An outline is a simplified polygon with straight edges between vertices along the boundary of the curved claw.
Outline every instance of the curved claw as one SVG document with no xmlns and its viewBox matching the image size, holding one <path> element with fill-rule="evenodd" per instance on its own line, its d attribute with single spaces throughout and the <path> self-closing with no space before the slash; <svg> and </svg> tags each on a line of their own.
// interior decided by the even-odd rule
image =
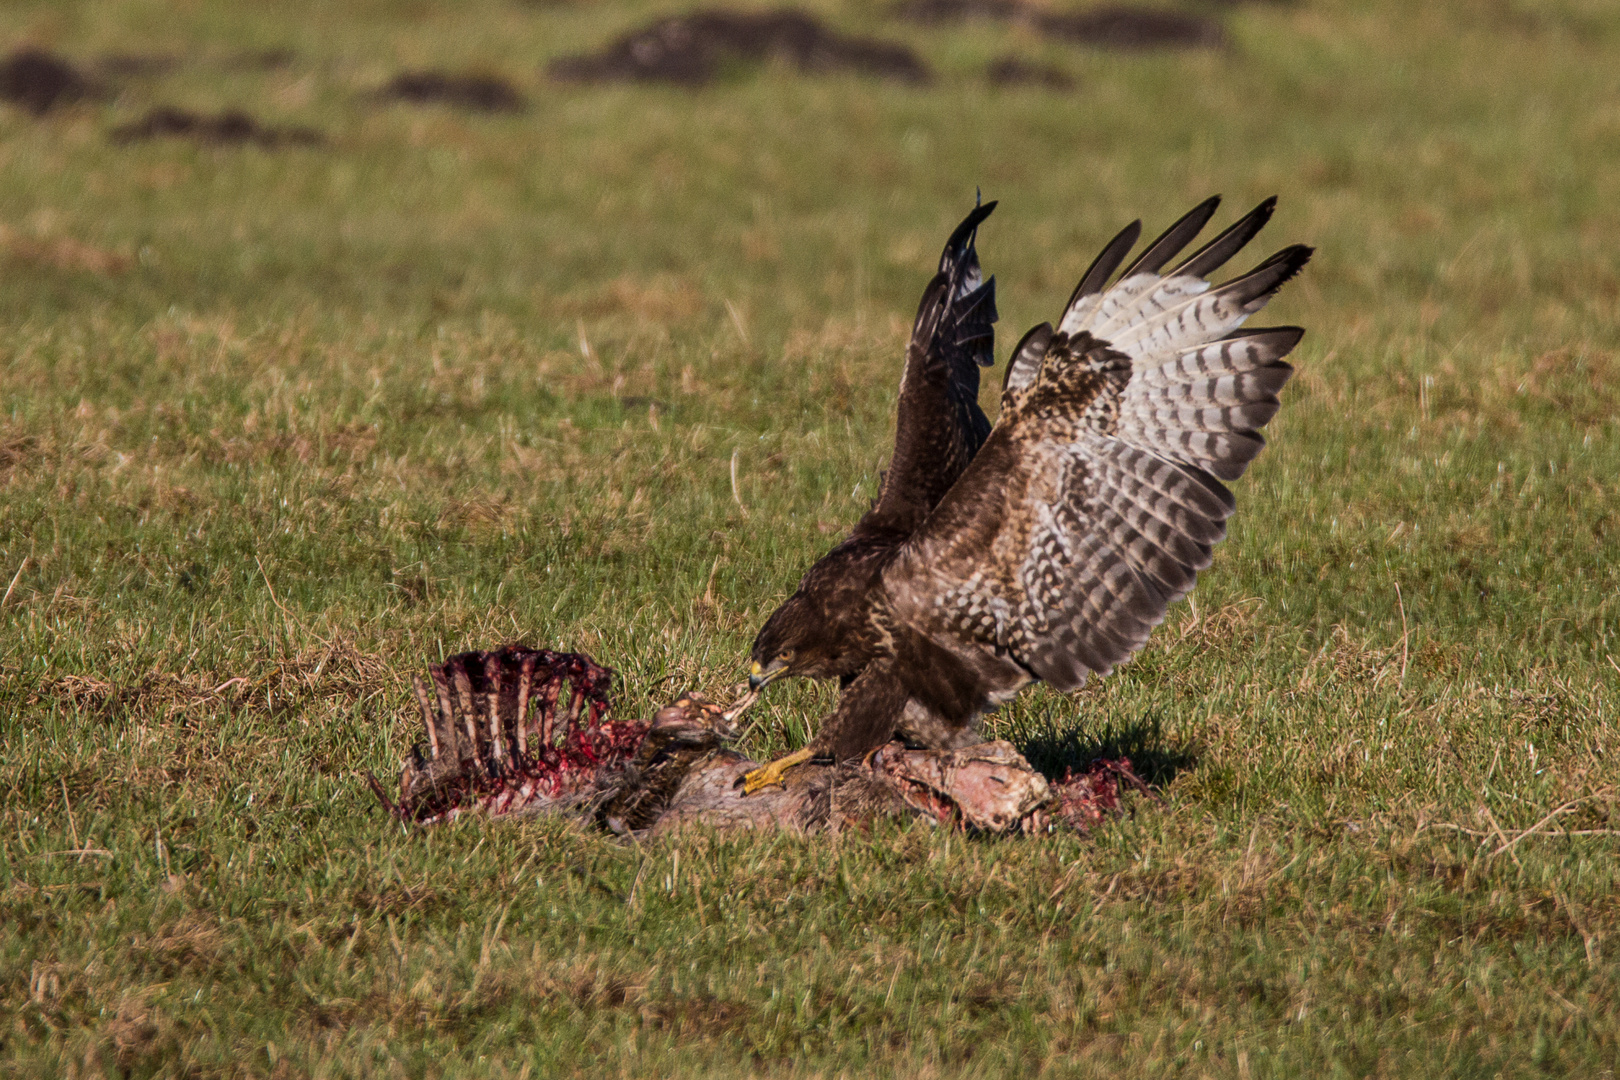
<svg viewBox="0 0 1620 1080">
<path fill-rule="evenodd" d="M 745 797 L 766 788 L 779 786 L 786 788 L 785 774 L 788 770 L 810 760 L 815 753 L 807 747 L 783 757 L 775 760 L 745 774 L 742 779 L 743 793 Z"/>
</svg>

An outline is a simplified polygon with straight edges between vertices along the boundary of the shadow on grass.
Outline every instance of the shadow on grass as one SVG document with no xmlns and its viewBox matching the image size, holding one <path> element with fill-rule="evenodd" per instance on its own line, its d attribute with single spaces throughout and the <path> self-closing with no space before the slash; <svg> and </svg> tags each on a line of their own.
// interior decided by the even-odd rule
<svg viewBox="0 0 1620 1080">
<path fill-rule="evenodd" d="M 1195 745 L 1166 736 L 1159 718 L 1151 716 L 1117 725 L 1110 724 L 1097 731 L 1074 730 L 1027 733 L 1013 741 L 1031 764 L 1049 779 L 1061 779 L 1070 769 L 1079 774 L 1096 759 L 1128 758 L 1137 776 L 1155 788 L 1165 787 L 1180 773 L 1197 765 L 1198 757 Z"/>
</svg>

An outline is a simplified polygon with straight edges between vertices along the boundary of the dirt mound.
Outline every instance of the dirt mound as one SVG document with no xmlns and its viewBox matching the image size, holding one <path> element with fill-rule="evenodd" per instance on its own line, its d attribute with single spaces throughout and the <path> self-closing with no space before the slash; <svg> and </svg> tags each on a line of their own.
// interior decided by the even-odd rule
<svg viewBox="0 0 1620 1080">
<path fill-rule="evenodd" d="M 509 82 L 492 75 L 456 74 L 430 70 L 400 73 L 377 94 L 381 99 L 419 104 L 442 104 L 464 110 L 490 113 L 520 111 L 526 107 L 527 101 Z"/>
<path fill-rule="evenodd" d="M 114 78 L 149 78 L 168 74 L 180 68 L 180 59 L 174 55 L 162 53 L 114 52 L 102 55 L 94 63 L 94 69 L 103 75 Z"/>
<path fill-rule="evenodd" d="M 1122 5 L 1105 5 L 1070 13 L 1056 13 L 1021 0 L 909 0 L 896 10 L 901 17 L 920 23 L 935 24 L 972 19 L 987 19 L 1014 22 L 1033 28 L 1046 36 L 1101 48 L 1131 49 L 1219 45 L 1225 38 L 1218 21 L 1194 13 L 1168 9 Z"/>
<path fill-rule="evenodd" d="M 281 46 L 248 51 L 232 55 L 224 60 L 222 66 L 229 70 L 248 72 L 281 70 L 291 66 L 299 59 L 296 51 L 289 47 Z"/>
<path fill-rule="evenodd" d="M 103 54 L 92 65 L 99 74 L 116 79 L 152 78 L 174 73 L 186 65 L 207 67 L 234 73 L 254 73 L 281 70 L 289 67 L 297 61 L 297 52 L 284 46 L 235 53 L 185 57 L 176 53 L 115 51 Z"/>
<path fill-rule="evenodd" d="M 972 19 L 1015 20 L 1035 14 L 1035 10 L 1021 0 L 910 0 L 898 7 L 897 14 L 916 23 L 935 24 Z"/>
<path fill-rule="evenodd" d="M 114 128 L 109 136 L 116 143 L 129 143 L 167 137 L 189 138 L 208 145 L 234 145 L 251 144 L 267 148 L 322 145 L 325 141 L 320 132 L 305 127 L 277 127 L 262 125 L 250 115 L 239 110 L 228 110 L 212 115 L 166 106 L 153 109 L 140 120 Z"/>
<path fill-rule="evenodd" d="M 69 237 L 39 237 L 20 234 L 0 223 L 0 254 L 18 262 L 70 272 L 83 272 L 106 276 L 116 275 L 127 271 L 134 262 L 130 253 L 104 249 Z M 0 476 L 4 475 L 8 467 L 6 445 L 0 440 Z"/>
<path fill-rule="evenodd" d="M 43 115 L 58 105 L 69 103 L 99 95 L 99 89 L 76 68 L 56 56 L 38 49 L 22 49 L 13 53 L 0 63 L 0 99 L 21 107 L 37 116 Z"/>
<path fill-rule="evenodd" d="M 1051 37 L 1104 48 L 1129 49 L 1220 45 L 1225 38 L 1220 26 L 1215 20 L 1190 13 L 1168 10 L 1122 6 L 1104 6 L 1077 14 L 1047 15 L 1038 20 L 1040 29 Z"/>
<path fill-rule="evenodd" d="M 599 53 L 559 58 L 547 70 L 552 79 L 564 82 L 665 82 L 696 87 L 712 82 L 731 64 L 781 59 L 806 72 L 848 71 L 915 84 L 927 83 L 932 75 L 926 64 L 906 46 L 882 40 L 844 35 L 828 28 L 811 15 L 792 9 L 755 13 L 712 9 L 661 20 L 622 37 Z"/>
<path fill-rule="evenodd" d="M 1051 89 L 1065 90 L 1075 88 L 1075 80 L 1068 72 L 1057 66 L 1031 61 L 1015 56 L 1004 56 L 992 62 L 986 69 L 986 78 L 994 86 L 1036 86 Z"/>
</svg>

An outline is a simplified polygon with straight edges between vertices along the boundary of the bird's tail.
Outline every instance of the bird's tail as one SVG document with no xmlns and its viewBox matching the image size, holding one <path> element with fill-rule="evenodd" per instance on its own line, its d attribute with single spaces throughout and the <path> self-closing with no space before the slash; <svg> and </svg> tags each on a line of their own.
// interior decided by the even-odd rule
<svg viewBox="0 0 1620 1080">
<path fill-rule="evenodd" d="M 1238 329 L 1308 262 L 1313 249 L 1299 244 L 1283 249 L 1248 272 L 1214 287 L 1205 279 L 1235 256 L 1263 227 L 1272 215 L 1276 198 L 1268 199 L 1172 270 L 1161 269 L 1194 239 L 1214 213 L 1220 199 L 1214 196 L 1191 211 L 1146 248 L 1109 287 L 1104 287 L 1140 236 L 1140 222 L 1133 223 L 1110 242 L 1079 283 L 1056 327 L 1037 327 L 1014 352 L 1006 377 L 1003 403 L 1059 373 L 1043 370 L 1048 353 L 1094 363 L 1102 345 L 1128 373 L 1119 389 L 1115 440 L 1228 481 L 1239 477 L 1265 444 L 1259 432 L 1279 408 L 1277 394 L 1294 370 L 1281 360 L 1304 334 L 1300 328 Z M 1069 348 L 1052 349 L 1054 342 L 1067 343 Z"/>
</svg>

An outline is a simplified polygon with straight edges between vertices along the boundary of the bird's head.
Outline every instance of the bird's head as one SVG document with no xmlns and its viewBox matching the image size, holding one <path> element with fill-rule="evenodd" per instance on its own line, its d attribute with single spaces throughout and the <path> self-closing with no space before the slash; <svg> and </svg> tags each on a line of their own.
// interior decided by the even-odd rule
<svg viewBox="0 0 1620 1080">
<path fill-rule="evenodd" d="M 826 655 L 824 618 L 820 617 L 803 593 L 796 593 L 772 614 L 756 636 L 751 652 L 750 688 L 756 690 L 784 676 L 829 677 L 837 673 L 829 668 L 834 657 Z"/>
</svg>

